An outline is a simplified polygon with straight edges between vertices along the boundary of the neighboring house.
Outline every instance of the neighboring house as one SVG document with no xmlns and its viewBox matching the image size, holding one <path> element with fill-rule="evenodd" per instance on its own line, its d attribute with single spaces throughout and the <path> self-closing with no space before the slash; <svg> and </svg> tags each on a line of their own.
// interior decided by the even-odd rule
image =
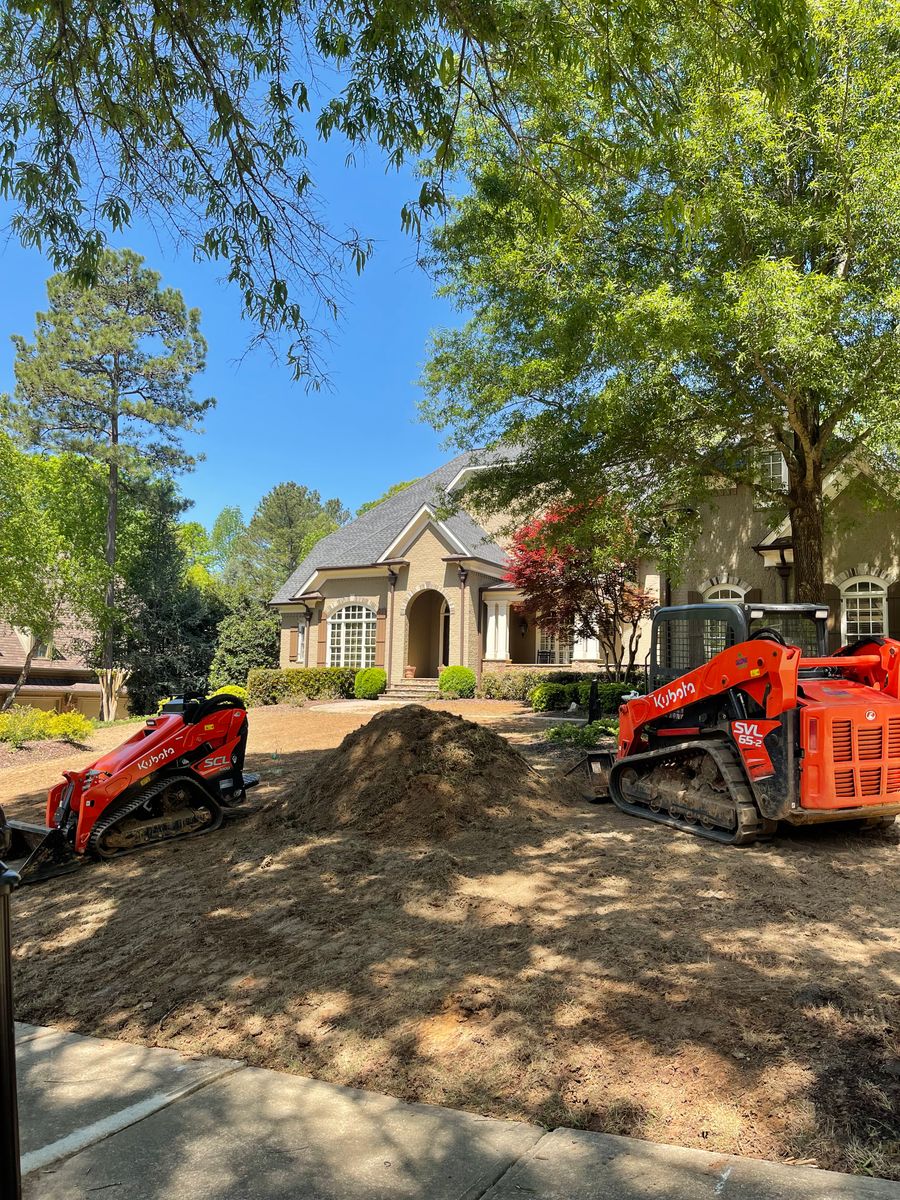
<svg viewBox="0 0 900 1200">
<path fill-rule="evenodd" d="M 436 679 L 442 666 L 461 663 L 480 673 L 521 667 L 591 669 L 602 664 L 596 639 L 556 639 L 543 631 L 521 611 L 522 595 L 504 581 L 506 558 L 502 538 L 459 509 L 446 518 L 440 515 L 479 461 L 472 455 L 461 455 L 320 541 L 271 600 L 282 618 L 281 666 L 383 666 L 396 687 L 410 666 L 418 679 Z M 703 512 L 702 533 L 678 582 L 669 581 L 649 563 L 641 564 L 640 579 L 664 604 L 734 599 L 779 601 L 791 597 L 792 554 L 789 531 L 771 509 L 758 508 L 751 487 L 723 491 Z M 876 485 L 858 473 L 830 481 L 825 600 L 832 609 L 833 640 L 888 631 L 900 638 L 900 510 L 878 511 Z"/>
<path fill-rule="evenodd" d="M 101 698 L 100 687 L 95 675 L 78 651 L 78 644 L 86 636 L 84 631 L 72 625 L 65 625 L 55 634 L 51 644 L 37 646 L 25 683 L 16 696 L 16 704 L 57 711 L 79 711 L 92 718 L 99 717 Z M 0 705 L 12 689 L 20 674 L 33 640 L 30 634 L 0 622 Z"/>
</svg>

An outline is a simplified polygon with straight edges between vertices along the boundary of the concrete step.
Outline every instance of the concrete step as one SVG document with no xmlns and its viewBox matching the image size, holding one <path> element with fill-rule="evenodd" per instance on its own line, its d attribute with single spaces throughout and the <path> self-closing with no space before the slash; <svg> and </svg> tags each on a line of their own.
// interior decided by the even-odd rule
<svg viewBox="0 0 900 1200">
<path fill-rule="evenodd" d="M 423 679 L 406 680 L 389 685 L 382 697 L 386 699 L 430 699 L 439 697 L 438 679 Z"/>
</svg>

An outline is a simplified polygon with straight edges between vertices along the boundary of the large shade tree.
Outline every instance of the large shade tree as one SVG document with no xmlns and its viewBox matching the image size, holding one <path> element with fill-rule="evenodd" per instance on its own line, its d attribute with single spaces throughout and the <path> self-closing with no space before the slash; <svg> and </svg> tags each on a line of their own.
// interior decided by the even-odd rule
<svg viewBox="0 0 900 1200">
<path fill-rule="evenodd" d="M 74 456 L 47 457 L 25 453 L 7 436 L 0 432 L 0 618 L 27 640 L 22 667 L 0 706 L 0 711 L 13 705 L 28 676 L 37 648 L 51 647 L 62 623 L 90 624 L 102 606 L 108 571 L 102 555 L 103 508 L 103 480 Z"/>
<path fill-rule="evenodd" d="M 200 310 L 187 308 L 178 290 L 161 288 L 159 275 L 145 267 L 137 253 L 105 251 L 98 264 L 99 275 L 95 287 L 83 290 L 66 275 L 56 275 L 48 281 L 49 309 L 37 315 L 34 342 L 14 336 L 16 395 L 0 399 L 0 419 L 27 444 L 47 452 L 71 453 L 102 467 L 106 482 L 105 559 L 108 569 L 105 613 L 101 616 L 104 639 L 100 667 L 105 673 L 113 670 L 117 619 L 116 578 L 120 491 L 124 477 L 141 478 L 188 469 L 194 461 L 182 446 L 183 433 L 197 429 L 201 416 L 215 401 L 193 397 L 192 382 L 205 363 L 205 343 L 199 331 Z"/>
<path fill-rule="evenodd" d="M 330 225 L 317 192 L 312 142 L 334 136 L 355 148 L 371 142 L 394 164 L 425 153 L 439 169 L 401 214 L 410 226 L 442 197 L 441 172 L 453 163 L 463 98 L 492 114 L 521 139 L 514 90 L 561 65 L 580 88 L 594 88 L 601 80 L 624 82 L 654 42 L 656 21 L 669 17 L 687 41 L 705 46 L 716 60 L 794 69 L 803 23 L 803 0 L 618 0 L 602 8 L 584 1 L 529 0 L 458 5 L 439 0 L 375 0 L 371 4 L 310 0 L 290 4 L 237 0 L 199 7 L 184 0 L 133 5 L 106 0 L 80 5 L 13 1 L 0 11 L 0 193 L 14 203 L 13 229 L 23 242 L 45 250 L 56 269 L 72 268 L 81 281 L 95 280 L 106 241 L 141 216 L 191 247 L 195 257 L 221 262 L 261 336 L 287 334 L 296 371 L 318 377 L 317 330 L 341 302 L 340 271 L 348 262 L 360 269 L 372 249 L 364 234 Z M 602 27 L 628 31 L 614 51 Z M 573 38 L 573 29 L 599 31 L 595 40 Z"/>
<path fill-rule="evenodd" d="M 472 114 L 467 157 L 470 190 L 434 241 L 446 292 L 474 314 L 461 329 L 437 335 L 427 372 L 430 416 L 465 445 L 494 441 L 516 443 L 516 464 L 476 474 L 472 486 L 484 502 L 525 512 L 566 495 L 575 502 L 609 491 L 676 519 L 724 479 L 751 483 L 791 518 L 797 599 L 822 601 L 825 480 L 860 457 L 896 489 L 900 426 L 900 8 L 883 0 L 810 0 L 802 69 L 782 77 L 783 93 L 773 99 L 766 79 L 723 68 L 711 73 L 707 59 L 687 48 L 661 16 L 656 26 L 659 53 L 645 59 L 639 88 L 585 89 L 562 69 L 518 91 L 524 127 L 543 152 L 540 169 L 530 169 L 508 128 Z M 762 473 L 759 464 L 770 450 L 784 455 L 787 485 Z"/>
</svg>

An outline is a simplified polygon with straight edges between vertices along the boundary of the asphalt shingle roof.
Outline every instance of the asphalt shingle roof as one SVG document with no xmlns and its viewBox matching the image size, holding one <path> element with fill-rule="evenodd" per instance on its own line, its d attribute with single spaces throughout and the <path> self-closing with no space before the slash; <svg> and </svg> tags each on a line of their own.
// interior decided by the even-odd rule
<svg viewBox="0 0 900 1200">
<path fill-rule="evenodd" d="M 446 500 L 446 487 L 466 465 L 490 461 L 483 454 L 467 453 L 455 458 L 318 542 L 311 553 L 298 566 L 271 600 L 273 604 L 286 603 L 297 595 L 317 569 L 324 567 L 359 566 L 375 563 L 424 505 L 439 506 Z M 480 525 L 461 509 L 442 522 L 470 555 L 501 565 L 506 561 L 503 550 Z"/>
</svg>

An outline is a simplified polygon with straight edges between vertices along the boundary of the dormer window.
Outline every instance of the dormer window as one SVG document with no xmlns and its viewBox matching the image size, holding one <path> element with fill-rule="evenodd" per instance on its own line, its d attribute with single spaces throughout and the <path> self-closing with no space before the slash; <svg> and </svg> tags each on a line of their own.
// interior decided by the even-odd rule
<svg viewBox="0 0 900 1200">
<path fill-rule="evenodd" d="M 781 451 L 777 449 L 759 451 L 757 455 L 757 477 L 759 485 L 770 490 L 785 491 L 789 485 L 787 464 Z"/>
</svg>

